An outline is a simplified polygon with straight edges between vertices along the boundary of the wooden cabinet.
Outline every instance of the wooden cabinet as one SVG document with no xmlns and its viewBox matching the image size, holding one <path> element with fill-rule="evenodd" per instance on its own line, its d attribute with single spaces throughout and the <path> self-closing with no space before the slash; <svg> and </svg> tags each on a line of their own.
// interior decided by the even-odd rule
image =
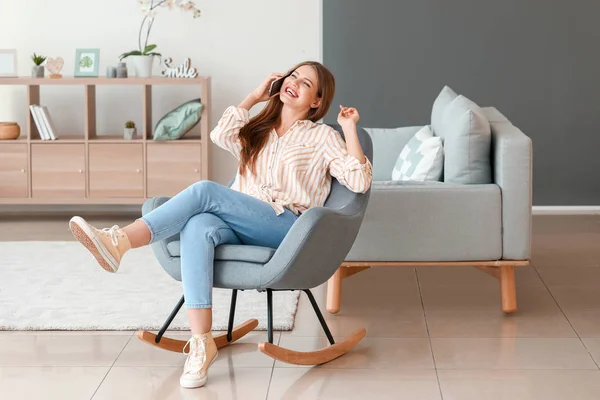
<svg viewBox="0 0 600 400">
<path fill-rule="evenodd" d="M 28 185 L 27 144 L 14 144 L 0 144 L 0 198 L 28 198 Z"/>
<path fill-rule="evenodd" d="M 114 79 L 103 77 L 80 77 L 64 76 L 60 79 L 42 79 L 22 76 L 0 78 L 0 86 L 24 86 L 27 94 L 15 100 L 15 118 L 21 113 L 21 136 L 14 140 L 0 140 L 0 204 L 31 204 L 142 205 L 148 198 L 163 195 L 172 196 L 199 180 L 209 179 L 211 92 L 211 77 L 199 75 L 194 79 L 167 78 L 161 77 Z M 203 105 L 199 122 L 180 140 L 154 141 L 154 121 L 162 116 L 155 113 L 153 97 L 155 88 L 166 86 L 178 87 L 193 90 L 193 98 L 200 98 Z M 38 126 L 39 118 L 34 119 L 31 113 L 31 105 L 46 105 L 45 90 L 51 85 L 59 96 L 61 88 L 79 88 L 83 94 L 82 107 L 72 109 L 82 113 L 83 127 L 73 121 L 67 124 L 57 123 L 59 129 L 55 133 L 56 140 L 45 140 L 44 124 Z M 123 110 L 122 115 L 114 117 L 123 121 L 132 117 L 139 131 L 133 140 L 124 139 L 122 124 L 118 130 L 99 131 L 97 89 L 109 87 L 126 90 L 139 90 L 140 96 Z M 56 107 L 62 106 L 59 100 L 56 106 L 49 104 L 48 111 L 53 120 Z M 136 117 L 135 109 L 141 108 L 141 114 Z M 111 96 L 105 92 L 102 96 Z"/>
<path fill-rule="evenodd" d="M 144 197 L 144 177 L 143 144 L 139 143 L 112 143 L 108 144 L 96 143 L 89 143 L 89 196 L 101 198 Z"/>
<path fill-rule="evenodd" d="M 201 143 L 165 143 L 158 142 L 147 144 L 147 197 L 168 196 L 172 196 L 194 183 L 201 180 L 202 175 L 201 172 Z"/>
<path fill-rule="evenodd" d="M 54 144 L 50 145 L 38 144 L 31 144 L 32 184 L 32 197 L 37 198 L 66 198 L 77 199 L 85 197 L 85 181 L 86 177 L 85 170 L 85 146 L 82 144 Z"/>
</svg>

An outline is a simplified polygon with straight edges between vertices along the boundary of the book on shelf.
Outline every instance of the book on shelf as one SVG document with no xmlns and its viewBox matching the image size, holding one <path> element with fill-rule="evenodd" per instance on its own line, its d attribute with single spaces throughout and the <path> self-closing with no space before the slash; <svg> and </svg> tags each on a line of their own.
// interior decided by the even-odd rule
<svg viewBox="0 0 600 400">
<path fill-rule="evenodd" d="M 34 121 L 40 136 L 41 140 L 46 140 L 45 134 L 43 128 L 42 130 L 42 126 L 41 121 L 36 109 L 37 105 L 30 105 L 29 107 Z"/>
<path fill-rule="evenodd" d="M 58 137 L 55 125 L 46 106 L 30 105 L 30 110 L 39 133 L 42 140 L 56 140 Z"/>
</svg>

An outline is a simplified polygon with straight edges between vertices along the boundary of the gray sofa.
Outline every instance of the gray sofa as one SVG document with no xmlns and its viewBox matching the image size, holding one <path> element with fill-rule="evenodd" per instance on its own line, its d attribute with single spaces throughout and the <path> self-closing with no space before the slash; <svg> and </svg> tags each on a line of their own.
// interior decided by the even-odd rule
<svg viewBox="0 0 600 400">
<path fill-rule="evenodd" d="M 329 281 L 327 307 L 330 314 L 339 312 L 342 279 L 371 266 L 434 265 L 456 266 L 461 265 L 474 266 L 500 280 L 503 312 L 508 313 L 516 312 L 516 298 L 514 286 L 514 267 L 528 265 L 530 256 L 532 187 L 532 144 L 530 139 L 494 107 L 478 109 L 488 121 L 491 129 L 489 156 L 491 182 L 483 184 L 466 184 L 446 182 L 404 182 L 391 180 L 392 170 L 399 153 L 420 126 L 391 129 L 366 129 L 372 137 L 374 149 L 374 177 L 370 200 L 358 235 L 343 265 Z"/>
</svg>

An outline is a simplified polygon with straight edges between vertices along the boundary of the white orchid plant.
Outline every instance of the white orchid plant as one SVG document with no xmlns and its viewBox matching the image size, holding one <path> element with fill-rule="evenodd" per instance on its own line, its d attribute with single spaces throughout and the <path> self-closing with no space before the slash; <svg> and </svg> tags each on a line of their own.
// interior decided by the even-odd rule
<svg viewBox="0 0 600 400">
<path fill-rule="evenodd" d="M 186 0 L 137 0 L 141 5 L 141 10 L 144 14 L 138 37 L 138 49 L 120 55 L 120 60 L 130 56 L 140 55 L 147 56 L 161 56 L 161 54 L 154 51 L 158 45 L 154 44 L 148 44 L 149 37 L 154 21 L 154 20 L 159 8 L 166 8 L 170 10 L 177 9 L 186 12 L 191 12 L 194 18 L 200 17 L 201 12 L 196 6 L 194 1 Z M 146 38 L 142 47 L 142 34 L 146 25 Z"/>
</svg>

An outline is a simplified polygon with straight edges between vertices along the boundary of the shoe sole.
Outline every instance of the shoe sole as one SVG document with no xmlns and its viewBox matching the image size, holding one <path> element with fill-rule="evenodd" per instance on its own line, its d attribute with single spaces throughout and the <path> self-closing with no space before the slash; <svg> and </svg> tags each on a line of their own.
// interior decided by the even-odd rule
<svg viewBox="0 0 600 400">
<path fill-rule="evenodd" d="M 204 386 L 206 384 L 208 377 L 208 371 L 217 358 L 218 354 L 218 350 L 213 359 L 210 363 L 208 368 L 207 369 L 207 373 L 203 380 L 199 383 L 191 384 L 187 385 L 183 383 L 180 378 L 180 384 L 182 388 L 191 389 L 199 388 Z"/>
<path fill-rule="evenodd" d="M 118 265 L 116 261 L 101 241 L 96 237 L 95 233 L 91 230 L 83 219 L 79 217 L 73 217 L 69 223 L 69 228 L 76 239 L 90 251 L 102 268 L 109 272 L 114 273 L 118 270 Z"/>
</svg>

